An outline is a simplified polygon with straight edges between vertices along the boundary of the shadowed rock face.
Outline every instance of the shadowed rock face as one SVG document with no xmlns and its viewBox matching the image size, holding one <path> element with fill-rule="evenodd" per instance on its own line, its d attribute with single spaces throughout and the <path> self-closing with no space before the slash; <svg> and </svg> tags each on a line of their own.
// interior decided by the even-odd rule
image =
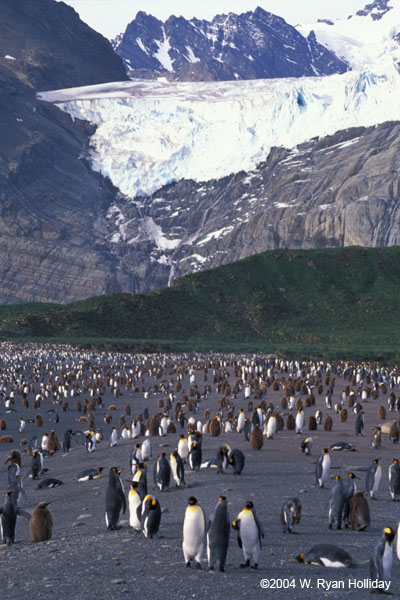
<svg viewBox="0 0 400 600">
<path fill-rule="evenodd" d="M 0 66 L 4 66 L 15 73 L 19 79 L 38 90 L 45 90 L 94 84 L 127 79 L 122 62 L 114 53 L 109 41 L 80 20 L 79 15 L 68 5 L 52 0 L 3 0 L 0 4 Z"/>
<path fill-rule="evenodd" d="M 165 23 L 141 11 L 128 26 L 124 34 L 117 37 L 113 44 L 117 53 L 122 57 L 128 72 L 132 77 L 154 78 L 162 74 L 171 80 L 188 81 L 201 81 L 310 76 L 342 73 L 348 70 L 347 64 L 324 46 L 318 43 L 313 31 L 307 39 L 281 18 L 258 7 L 255 11 L 239 14 L 217 15 L 211 22 L 197 19 L 187 20 L 182 17 L 171 16 Z"/>
<path fill-rule="evenodd" d="M 94 129 L 87 123 L 73 120 L 56 108 L 36 100 L 36 89 L 58 88 L 126 78 L 120 58 L 116 57 L 109 42 L 80 21 L 76 13 L 68 6 L 48 0 L 4 0 L 0 6 L 0 287 L 0 302 L 15 302 L 29 300 L 65 301 L 114 290 L 125 277 L 117 268 L 118 262 L 104 245 L 104 233 L 107 228 L 106 212 L 116 193 L 110 182 L 91 170 L 80 158 Z M 123 289 L 132 289 L 131 277 L 123 285 Z"/>
</svg>

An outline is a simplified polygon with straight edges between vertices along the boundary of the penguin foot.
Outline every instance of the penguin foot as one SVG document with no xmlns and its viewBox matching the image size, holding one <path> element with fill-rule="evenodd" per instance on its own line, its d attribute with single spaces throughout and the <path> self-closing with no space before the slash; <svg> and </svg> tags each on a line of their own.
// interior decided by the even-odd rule
<svg viewBox="0 0 400 600">
<path fill-rule="evenodd" d="M 330 529 L 332 529 L 332 523 L 330 523 L 328 527 Z"/>
<path fill-rule="evenodd" d="M 213 571 L 214 569 L 214 567 L 213 566 L 209 566 L 208 569 L 209 571 Z"/>
<path fill-rule="evenodd" d="M 190 559 L 186 564 L 187 569 L 188 568 L 191 568 L 191 564 Z"/>
<path fill-rule="evenodd" d="M 254 565 L 250 568 L 254 569 L 258 569 L 258 563 L 254 563 Z"/>
<path fill-rule="evenodd" d="M 245 563 L 240 564 L 240 568 L 246 568 L 250 567 L 250 561 L 248 558 Z"/>
<path fill-rule="evenodd" d="M 202 569 L 201 563 L 196 561 L 196 568 L 198 569 Z"/>
<path fill-rule="evenodd" d="M 222 572 L 224 572 L 224 565 L 220 565 L 219 567 L 219 571 Z"/>
</svg>

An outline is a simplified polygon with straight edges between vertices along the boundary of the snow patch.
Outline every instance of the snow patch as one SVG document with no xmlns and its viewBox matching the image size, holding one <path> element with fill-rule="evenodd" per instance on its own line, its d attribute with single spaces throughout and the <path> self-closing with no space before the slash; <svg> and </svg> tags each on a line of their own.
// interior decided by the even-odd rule
<svg viewBox="0 0 400 600">
<path fill-rule="evenodd" d="M 187 51 L 187 60 L 191 63 L 201 62 L 200 61 L 201 59 L 195 56 L 191 47 L 189 46 L 185 46 Z"/>
<path fill-rule="evenodd" d="M 159 47 L 157 51 L 153 56 L 158 60 L 165 70 L 172 72 L 173 70 L 173 66 L 171 58 L 169 54 L 169 51 L 171 48 L 169 40 L 166 36 L 164 28 L 163 27 L 164 37 L 162 42 L 155 40 L 155 42 Z"/>
</svg>

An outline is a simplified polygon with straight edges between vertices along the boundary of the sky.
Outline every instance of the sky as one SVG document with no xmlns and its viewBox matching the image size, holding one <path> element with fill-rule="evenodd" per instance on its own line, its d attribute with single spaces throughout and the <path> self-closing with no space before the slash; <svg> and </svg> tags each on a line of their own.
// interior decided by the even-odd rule
<svg viewBox="0 0 400 600">
<path fill-rule="evenodd" d="M 210 20 L 217 14 L 233 12 L 238 13 L 254 10 L 258 6 L 283 18 L 292 25 L 315 21 L 319 18 L 346 18 L 370 2 L 371 0 L 250 0 L 189 0 L 136 0 L 64 0 L 66 4 L 71 5 L 79 14 L 82 19 L 94 29 L 110 39 L 114 38 L 118 33 L 124 32 L 127 24 L 135 18 L 137 12 L 141 10 L 162 20 L 166 20 L 171 14 L 188 18 L 196 17 Z"/>
</svg>

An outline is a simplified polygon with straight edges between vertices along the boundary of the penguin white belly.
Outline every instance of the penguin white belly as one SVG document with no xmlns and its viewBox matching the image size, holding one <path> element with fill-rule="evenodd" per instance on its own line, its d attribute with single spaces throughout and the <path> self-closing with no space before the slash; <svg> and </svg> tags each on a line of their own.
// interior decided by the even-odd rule
<svg viewBox="0 0 400 600">
<path fill-rule="evenodd" d="M 374 476 L 373 493 L 374 493 L 378 490 L 381 478 L 382 472 L 381 467 L 379 464 L 376 470 Z"/>
<path fill-rule="evenodd" d="M 186 562 L 193 558 L 198 562 L 201 562 L 201 557 L 203 553 L 204 545 L 205 524 L 203 511 L 198 507 L 190 507 L 187 511 L 185 515 L 183 530 L 183 541 L 182 545 L 185 561 Z"/>
<path fill-rule="evenodd" d="M 397 526 L 396 539 L 396 554 L 398 559 L 400 560 L 400 521 L 399 521 Z"/>
<path fill-rule="evenodd" d="M 382 556 L 382 558 L 383 578 L 386 580 L 390 580 L 391 574 L 392 565 L 393 557 L 393 551 L 391 546 L 386 542 L 384 552 Z"/>
<path fill-rule="evenodd" d="M 330 464 L 330 457 L 326 457 L 328 458 L 324 458 L 322 465 L 322 473 L 320 479 L 323 483 L 324 483 L 329 480 Z"/>
<path fill-rule="evenodd" d="M 269 439 L 271 439 L 276 432 L 276 418 L 274 417 L 270 417 L 267 424 L 266 437 Z"/>
<path fill-rule="evenodd" d="M 258 562 L 260 551 L 259 532 L 255 521 L 253 515 L 244 515 L 242 514 L 240 518 L 240 534 L 244 555 L 246 560 L 253 559 L 256 564 Z"/>
<path fill-rule="evenodd" d="M 129 519 L 130 526 L 136 530 L 140 531 L 141 527 L 140 519 L 138 519 L 137 513 L 137 509 L 140 504 L 141 506 L 141 501 L 140 497 L 136 492 L 131 490 L 128 497 L 130 518 Z"/>
<path fill-rule="evenodd" d="M 237 431 L 239 434 L 242 430 L 244 426 L 244 413 L 241 413 L 238 419 L 237 430 Z"/>
<path fill-rule="evenodd" d="M 345 566 L 344 563 L 343 563 L 339 561 L 334 561 L 325 557 L 320 557 L 320 559 L 322 563 L 325 567 L 337 568 L 341 568 Z"/>
</svg>

